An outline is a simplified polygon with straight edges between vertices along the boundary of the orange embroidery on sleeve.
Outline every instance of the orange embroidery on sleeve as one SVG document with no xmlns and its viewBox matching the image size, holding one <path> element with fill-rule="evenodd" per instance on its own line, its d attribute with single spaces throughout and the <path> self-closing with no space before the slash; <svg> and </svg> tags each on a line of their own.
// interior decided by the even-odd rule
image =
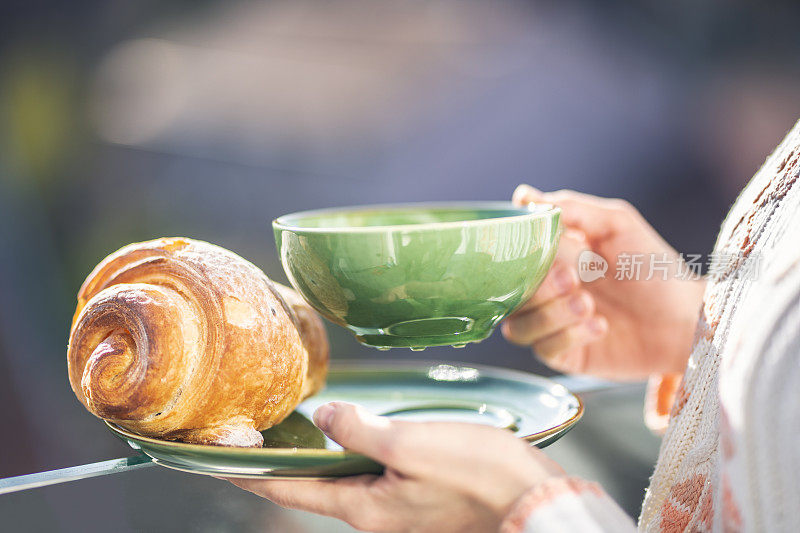
<svg viewBox="0 0 800 533">
<path fill-rule="evenodd" d="M 734 499 L 727 474 L 723 474 L 722 481 L 722 513 L 723 527 L 724 531 L 741 531 L 743 525 L 740 511 Z"/>
<path fill-rule="evenodd" d="M 501 533 L 517 533 L 522 531 L 529 516 L 539 508 L 562 496 L 569 494 L 579 495 L 589 493 L 600 497 L 604 494 L 602 488 L 596 483 L 573 477 L 564 477 L 560 478 L 552 478 L 533 487 L 516 502 L 504 521 L 501 528 Z"/>
<path fill-rule="evenodd" d="M 669 496 L 665 501 L 661 509 L 661 521 L 660 528 L 663 533 L 680 533 L 684 531 L 691 521 L 700 501 L 706 482 L 706 475 L 696 474 L 685 481 L 674 484 L 670 489 Z M 709 498 L 709 508 L 712 503 Z"/>
</svg>

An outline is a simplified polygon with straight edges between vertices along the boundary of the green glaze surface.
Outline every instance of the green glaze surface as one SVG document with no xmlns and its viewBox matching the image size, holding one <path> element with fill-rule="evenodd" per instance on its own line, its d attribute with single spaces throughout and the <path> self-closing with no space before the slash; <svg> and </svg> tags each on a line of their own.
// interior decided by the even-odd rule
<svg viewBox="0 0 800 533">
<path fill-rule="evenodd" d="M 239 477 L 324 478 L 382 472 L 382 466 L 362 455 L 344 451 L 315 427 L 310 420 L 315 409 L 322 404 L 336 400 L 360 404 L 372 412 L 396 418 L 421 421 L 459 421 L 479 423 L 505 428 L 539 447 L 549 445 L 565 433 L 581 418 L 582 408 L 581 401 L 562 386 L 546 379 L 522 372 L 456 363 L 392 362 L 379 363 L 345 362 L 333 364 L 325 389 L 300 405 L 294 413 L 280 424 L 263 432 L 265 443 L 263 448 L 237 448 L 186 444 L 138 436 L 106 422 L 110 429 L 132 447 L 145 453 L 162 466 L 202 474 Z"/>
<path fill-rule="evenodd" d="M 462 345 L 487 338 L 498 323 L 520 305 L 538 288 L 554 259 L 560 234 L 560 209 L 546 205 L 516 207 L 509 203 L 481 202 L 464 204 L 410 204 L 311 211 L 282 216 L 272 223 L 282 264 L 292 285 L 323 315 L 333 322 L 350 329 L 361 343 L 381 348 L 404 347 L 415 349 L 439 345 Z"/>
</svg>

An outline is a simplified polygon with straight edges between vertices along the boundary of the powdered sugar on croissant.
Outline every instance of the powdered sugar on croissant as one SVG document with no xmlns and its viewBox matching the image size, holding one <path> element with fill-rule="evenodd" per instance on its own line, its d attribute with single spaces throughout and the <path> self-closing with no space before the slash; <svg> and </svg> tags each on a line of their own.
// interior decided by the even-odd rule
<svg viewBox="0 0 800 533">
<path fill-rule="evenodd" d="M 80 290 L 68 348 L 69 379 L 77 398 L 94 414 L 142 435 L 199 443 L 238 446 L 261 446 L 261 431 L 282 421 L 302 399 L 322 387 L 328 363 L 328 343 L 321 320 L 291 289 L 275 286 L 259 269 L 232 252 L 205 242 L 181 238 L 171 238 L 132 244 L 107 257 L 93 270 Z"/>
</svg>

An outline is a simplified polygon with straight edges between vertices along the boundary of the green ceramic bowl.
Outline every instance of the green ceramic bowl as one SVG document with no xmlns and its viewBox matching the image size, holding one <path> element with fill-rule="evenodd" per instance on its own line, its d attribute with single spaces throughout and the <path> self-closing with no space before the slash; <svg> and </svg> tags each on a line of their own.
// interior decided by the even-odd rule
<svg viewBox="0 0 800 533">
<path fill-rule="evenodd" d="M 560 209 L 549 205 L 515 206 L 509 203 L 479 202 L 473 203 L 390 205 L 310 211 L 283 216 L 272 222 L 282 264 L 291 283 L 316 310 L 333 322 L 350 329 L 361 343 L 379 348 L 404 347 L 415 349 L 440 345 L 462 346 L 488 337 L 496 325 L 527 299 L 540 285 L 555 256 L 560 233 Z"/>
</svg>

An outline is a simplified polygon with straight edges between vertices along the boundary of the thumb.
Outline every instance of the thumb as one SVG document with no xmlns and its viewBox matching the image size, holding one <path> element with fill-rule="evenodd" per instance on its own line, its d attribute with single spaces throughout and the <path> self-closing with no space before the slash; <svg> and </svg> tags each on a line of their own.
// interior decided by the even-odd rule
<svg viewBox="0 0 800 533">
<path fill-rule="evenodd" d="M 512 197 L 512 202 L 518 206 L 525 206 L 531 203 L 541 203 L 545 202 L 545 193 L 538 189 L 526 184 L 519 184 L 514 191 Z"/>
<path fill-rule="evenodd" d="M 377 460 L 386 465 L 388 445 L 392 440 L 394 430 L 392 421 L 387 418 L 375 415 L 360 406 L 343 402 L 333 402 L 320 406 L 313 415 L 314 422 L 320 430 L 347 450 L 358 452 Z"/>
<path fill-rule="evenodd" d="M 634 208 L 623 200 L 603 198 L 568 190 L 562 190 L 554 192 L 543 192 L 523 183 L 515 189 L 513 196 L 513 202 L 518 205 L 525 205 L 529 203 L 548 203 L 560 207 L 562 211 L 562 222 L 568 228 L 582 231 L 589 239 L 602 239 L 619 230 L 625 225 L 630 223 L 631 215 L 637 214 Z"/>
</svg>

